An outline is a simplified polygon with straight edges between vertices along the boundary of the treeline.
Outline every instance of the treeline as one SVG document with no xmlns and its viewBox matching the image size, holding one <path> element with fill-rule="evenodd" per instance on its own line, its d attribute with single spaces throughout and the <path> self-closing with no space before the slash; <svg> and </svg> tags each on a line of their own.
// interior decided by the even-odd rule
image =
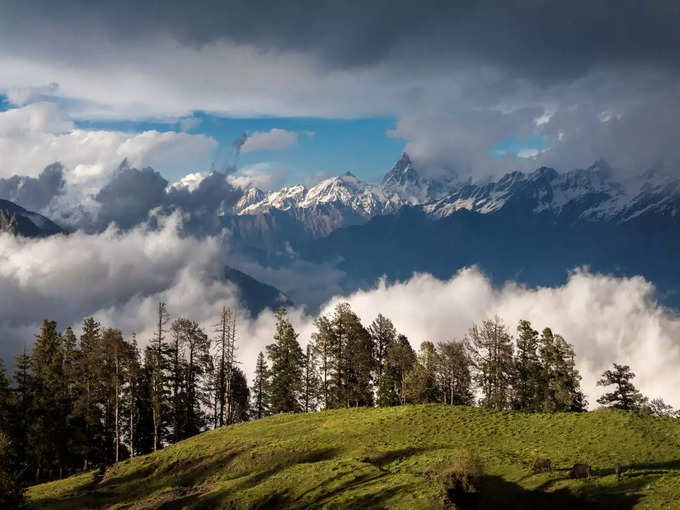
<svg viewBox="0 0 680 510">
<path fill-rule="evenodd" d="M 210 428 L 284 412 L 303 412 L 356 406 L 391 406 L 410 403 L 439 403 L 451 405 L 479 405 L 494 409 L 530 412 L 585 412 L 587 401 L 580 388 L 581 377 L 576 367 L 573 347 L 561 336 L 547 327 L 539 334 L 528 321 L 519 321 L 515 337 L 498 317 L 472 326 L 465 338 L 437 343 L 425 341 L 415 353 L 407 337 L 398 333 L 390 319 L 380 315 L 366 328 L 347 303 L 339 304 L 330 315 L 317 317 L 314 332 L 304 350 L 285 309 L 277 311 L 273 342 L 258 355 L 251 387 L 239 365 L 236 318 L 233 311 L 223 307 L 219 322 L 208 335 L 194 320 L 180 317 L 171 322 L 165 304 L 158 305 L 153 336 L 141 350 L 134 335 L 127 340 L 119 329 L 105 328 L 93 318 L 85 319 L 79 339 L 70 328 L 59 334 L 55 321 L 44 321 L 32 349 L 17 356 L 11 381 L 0 362 L 0 479 L 0 491 L 17 484 L 46 480 L 151 452 Z M 597 400 L 599 404 L 654 414 L 672 415 L 675 411 L 660 400 L 648 402 L 631 383 L 634 375 L 626 365 L 617 365 L 604 373 L 599 385 L 616 387 Z"/>
<path fill-rule="evenodd" d="M 196 322 L 182 317 L 170 322 L 165 303 L 158 306 L 154 336 L 141 351 L 134 335 L 127 340 L 118 329 L 105 328 L 91 317 L 84 321 L 79 339 L 70 328 L 59 334 L 55 321 L 44 321 L 30 353 L 26 351 L 17 357 L 11 383 L 0 362 L 0 455 L 16 478 L 28 482 L 50 479 L 153 451 L 207 429 L 249 419 L 249 391 L 244 372 L 236 363 L 236 315 L 228 308 L 222 310 L 221 319 L 210 338 Z"/>
</svg>

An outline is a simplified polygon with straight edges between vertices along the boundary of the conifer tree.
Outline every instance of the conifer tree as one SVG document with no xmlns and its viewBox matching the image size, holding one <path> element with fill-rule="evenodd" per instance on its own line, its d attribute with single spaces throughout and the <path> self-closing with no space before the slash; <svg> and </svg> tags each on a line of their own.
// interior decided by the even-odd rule
<svg viewBox="0 0 680 510">
<path fill-rule="evenodd" d="M 372 377 L 374 372 L 375 363 L 373 355 L 374 349 L 371 336 L 361 323 L 358 317 L 351 309 L 348 303 L 342 303 L 336 306 L 331 323 L 332 329 L 330 352 L 330 365 L 331 371 L 328 392 L 331 407 L 351 407 L 373 405 Z"/>
<path fill-rule="evenodd" d="M 248 421 L 250 417 L 249 400 L 250 402 L 250 392 L 245 374 L 241 368 L 234 366 L 231 371 L 231 380 L 229 385 L 230 389 L 230 402 L 228 420 L 229 424 L 240 422 Z"/>
<path fill-rule="evenodd" d="M 416 361 L 404 377 L 404 389 L 407 403 L 431 403 L 438 402 L 441 396 L 437 381 L 438 356 L 434 345 L 431 341 L 422 342 Z"/>
<path fill-rule="evenodd" d="M 169 315 L 167 311 L 167 307 L 165 303 L 159 301 L 158 308 L 158 312 L 155 335 L 149 350 L 149 356 L 147 356 L 147 363 L 151 370 L 151 398 L 153 422 L 153 452 L 161 447 L 165 425 L 165 411 L 167 407 L 167 395 L 168 393 L 166 375 L 166 359 L 167 347 L 165 344 L 165 327 L 169 319 Z"/>
<path fill-rule="evenodd" d="M 545 328 L 541 334 L 539 352 L 542 371 L 542 378 L 540 387 L 541 405 L 542 410 L 546 412 L 560 412 L 585 410 L 586 404 L 585 399 L 580 390 L 580 375 L 575 365 L 573 348 L 559 335 L 554 335 L 550 328 Z"/>
<path fill-rule="evenodd" d="M 319 363 L 321 394 L 321 405 L 323 409 L 328 409 L 330 401 L 330 394 L 332 367 L 332 356 L 333 348 L 336 344 L 335 333 L 331 322 L 329 318 L 325 316 L 318 316 L 314 323 L 317 329 L 312 335 L 312 339 L 314 351 Z"/>
<path fill-rule="evenodd" d="M 390 367 L 386 365 L 383 370 L 379 378 L 376 399 L 377 406 L 382 407 L 387 407 L 399 405 L 400 401 L 399 395 L 396 388 L 393 371 Z"/>
<path fill-rule="evenodd" d="M 253 384 L 252 392 L 253 398 L 251 415 L 256 419 L 258 419 L 268 415 L 269 411 L 269 370 L 263 353 L 261 351 L 258 355 L 255 370 L 255 378 Z"/>
<path fill-rule="evenodd" d="M 628 365 L 621 365 L 614 362 L 612 370 L 607 370 L 603 373 L 601 378 L 597 383 L 598 386 L 615 386 L 614 390 L 601 396 L 597 401 L 602 405 L 630 411 L 639 411 L 646 400 L 643 396 L 637 389 L 631 381 L 636 377 Z"/>
<path fill-rule="evenodd" d="M 474 397 L 472 387 L 471 360 L 466 350 L 464 342 L 455 340 L 438 344 L 438 367 L 437 369 L 439 384 L 441 388 L 443 399 L 443 403 L 451 405 L 472 405 L 474 401 Z"/>
<path fill-rule="evenodd" d="M 542 400 L 541 396 L 543 389 L 543 377 L 544 371 L 540 361 L 538 352 L 539 344 L 538 332 L 531 327 L 531 322 L 524 320 L 520 320 L 517 329 L 516 353 L 514 362 L 515 368 L 514 373 L 515 377 L 513 383 L 513 400 L 512 405 L 514 409 L 526 412 L 537 412 L 541 410 Z"/>
<path fill-rule="evenodd" d="M 305 351 L 305 356 L 302 379 L 302 385 L 301 406 L 303 412 L 310 412 L 316 410 L 320 399 L 320 380 L 318 375 L 316 358 L 312 346 L 308 344 Z"/>
<path fill-rule="evenodd" d="M 289 320 L 285 309 L 281 309 L 276 312 L 276 330 L 273 343 L 266 347 L 271 364 L 270 401 L 270 409 L 273 414 L 285 412 L 300 412 L 300 395 L 302 388 L 302 378 L 304 363 L 304 355 L 297 339 L 298 335 Z"/>
<path fill-rule="evenodd" d="M 376 381 L 382 373 L 387 353 L 389 349 L 396 339 L 396 330 L 392 322 L 380 313 L 375 320 L 371 324 L 368 329 L 372 339 L 375 351 L 374 355 L 375 361 Z"/>
<path fill-rule="evenodd" d="M 11 437 L 13 441 L 13 447 L 17 455 L 19 472 L 27 472 L 29 465 L 34 465 L 34 457 L 29 447 L 33 420 L 33 404 L 35 388 L 35 382 L 31 372 L 32 361 L 25 348 L 22 353 L 16 357 L 13 376 L 14 386 L 13 410 L 11 420 Z"/>
<path fill-rule="evenodd" d="M 388 348 L 386 359 L 386 370 L 390 371 L 389 377 L 385 379 L 383 385 L 385 388 L 384 392 L 379 393 L 378 398 L 389 401 L 391 392 L 387 387 L 387 383 L 391 380 L 394 384 L 394 391 L 398 396 L 399 403 L 403 405 L 406 401 L 406 395 L 404 389 L 404 379 L 406 375 L 412 368 L 416 360 L 416 356 L 407 337 L 403 334 L 399 334 L 394 344 Z M 385 394 L 385 397 L 380 396 Z"/>
<path fill-rule="evenodd" d="M 493 409 L 500 410 L 509 408 L 511 393 L 511 383 L 513 379 L 513 351 L 512 340 L 500 318 L 496 317 L 492 320 L 485 320 L 479 325 L 473 325 L 468 334 L 468 343 L 477 372 L 476 379 L 482 391 L 482 405 Z"/>
<path fill-rule="evenodd" d="M 62 339 L 57 331 L 55 321 L 44 320 L 34 345 L 32 359 L 32 371 L 35 377 L 35 385 L 33 429 L 34 435 L 40 441 L 32 440 L 31 444 L 36 454 L 36 480 L 46 473 L 50 477 L 55 474 L 62 474 L 65 466 L 67 454 L 67 419 L 70 413 L 70 404 L 64 370 L 64 351 Z"/>
</svg>

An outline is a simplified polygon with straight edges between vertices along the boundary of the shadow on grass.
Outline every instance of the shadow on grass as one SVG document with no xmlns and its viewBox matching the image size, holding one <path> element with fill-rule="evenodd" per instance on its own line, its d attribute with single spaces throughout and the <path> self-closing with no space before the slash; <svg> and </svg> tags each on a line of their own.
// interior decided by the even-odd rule
<svg viewBox="0 0 680 510">
<path fill-rule="evenodd" d="M 529 490 L 523 488 L 517 484 L 509 482 L 498 476 L 483 476 L 479 482 L 479 499 L 470 506 L 464 506 L 458 505 L 461 510 L 482 509 L 493 509 L 497 508 L 522 510 L 527 509 L 563 510 L 582 509 L 615 509 L 626 510 L 631 509 L 639 502 L 640 496 L 636 494 L 627 494 L 623 488 L 615 487 L 611 490 L 607 487 L 597 487 L 597 498 L 575 494 L 566 488 L 550 492 L 545 492 L 539 489 Z M 636 486 L 627 489 L 637 490 L 641 487 Z"/>
</svg>

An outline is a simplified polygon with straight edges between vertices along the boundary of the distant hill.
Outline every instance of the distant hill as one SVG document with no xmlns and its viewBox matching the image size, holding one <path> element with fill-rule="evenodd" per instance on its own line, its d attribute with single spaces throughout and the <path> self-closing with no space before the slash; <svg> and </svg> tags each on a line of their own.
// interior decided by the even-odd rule
<svg viewBox="0 0 680 510">
<path fill-rule="evenodd" d="M 28 493 L 32 509 L 113 508 L 264 508 L 431 509 L 445 508 L 439 474 L 453 462 L 472 451 L 481 458 L 484 475 L 477 481 L 480 509 L 572 509 L 576 508 L 655 509 L 678 508 L 680 489 L 680 421 L 670 418 L 640 417 L 631 413 L 609 410 L 551 415 L 488 411 L 481 408 L 432 405 L 387 408 L 360 408 L 302 414 L 285 414 L 210 431 L 151 454 L 124 461 L 112 467 L 99 478 L 94 471 L 29 488 Z M 577 461 L 593 465 L 593 481 L 569 479 L 568 470 Z M 531 465 L 537 457 L 549 457 L 553 463 L 553 473 L 532 474 Z M 619 483 L 613 473 L 614 463 L 623 464 L 624 477 Z"/>
<path fill-rule="evenodd" d="M 289 307 L 293 306 L 293 302 L 284 293 L 272 286 L 263 283 L 236 269 L 226 266 L 224 272 L 224 279 L 232 283 L 237 286 L 240 292 L 240 299 L 245 308 L 249 310 L 251 314 L 256 315 L 266 308 L 275 310 L 281 307 Z"/>
<path fill-rule="evenodd" d="M 27 237 L 42 237 L 65 232 L 62 228 L 47 218 L 37 213 L 29 211 L 7 200 L 0 199 L 0 218 L 4 217 L 7 221 L 15 217 L 12 230 L 17 234 Z"/>
</svg>

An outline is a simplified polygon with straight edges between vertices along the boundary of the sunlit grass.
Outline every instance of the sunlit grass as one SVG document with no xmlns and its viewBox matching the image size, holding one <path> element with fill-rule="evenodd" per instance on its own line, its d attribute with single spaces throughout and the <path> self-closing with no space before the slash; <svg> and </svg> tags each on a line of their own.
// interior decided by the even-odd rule
<svg viewBox="0 0 680 510">
<path fill-rule="evenodd" d="M 286 506 L 292 508 L 441 508 L 443 491 L 433 473 L 438 473 L 453 462 L 462 449 L 473 451 L 482 459 L 486 475 L 479 481 L 483 507 L 522 508 L 565 508 L 597 502 L 610 508 L 680 508 L 680 422 L 667 418 L 640 417 L 619 411 L 601 411 L 579 414 L 533 415 L 489 411 L 478 408 L 431 405 L 376 409 L 348 409 L 311 414 L 281 415 L 207 432 L 153 454 L 125 461 L 109 469 L 98 482 L 91 473 L 29 488 L 28 495 L 34 508 L 253 508 Z M 590 481 L 568 479 L 568 470 L 576 461 L 591 464 L 596 478 Z M 553 473 L 531 474 L 531 465 L 538 456 L 552 459 Z M 612 469 L 617 461 L 626 467 L 623 480 L 618 483 Z"/>
</svg>

